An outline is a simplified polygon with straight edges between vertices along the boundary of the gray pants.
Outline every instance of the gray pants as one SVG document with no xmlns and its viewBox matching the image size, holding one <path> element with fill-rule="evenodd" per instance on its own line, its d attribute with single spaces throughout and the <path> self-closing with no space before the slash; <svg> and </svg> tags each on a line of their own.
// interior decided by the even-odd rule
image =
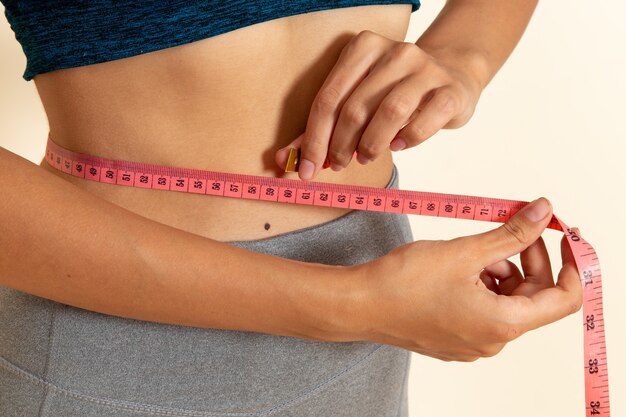
<svg viewBox="0 0 626 417">
<path fill-rule="evenodd" d="M 411 352 L 394 346 L 363 342 L 320 342 L 268 334 L 218 329 L 205 329 L 149 322 L 101 314 L 45 299 L 0 286 L 0 417 L 48 417 L 241 416 L 310 417 L 314 416 L 353 417 L 408 417 L 407 380 Z M 393 248 L 413 240 L 407 215 L 359 211 L 353 211 L 328 222 L 260 240 L 227 243 L 252 250 L 307 262 L 342 265 L 359 264 L 384 255 Z M 387 188 L 398 188 L 397 170 L 395 166 Z"/>
</svg>

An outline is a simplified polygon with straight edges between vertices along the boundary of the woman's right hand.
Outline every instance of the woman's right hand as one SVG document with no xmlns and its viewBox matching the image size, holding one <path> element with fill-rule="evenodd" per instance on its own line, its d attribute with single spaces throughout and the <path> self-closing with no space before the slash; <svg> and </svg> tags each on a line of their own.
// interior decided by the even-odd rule
<svg viewBox="0 0 626 417">
<path fill-rule="evenodd" d="M 365 279 L 367 289 L 360 301 L 358 312 L 362 340 L 398 346 L 415 352 L 443 360 L 470 361 L 495 355 L 509 342 L 525 332 L 555 321 L 579 310 L 582 304 L 582 289 L 573 258 L 564 238 L 560 244 L 563 263 L 555 286 L 546 249 L 540 236 L 552 217 L 552 207 L 546 199 L 542 198 L 526 206 L 499 228 L 485 233 L 443 241 L 418 241 L 397 247 L 386 255 L 370 262 L 352 267 Z M 506 259 L 520 253 L 523 272 Z"/>
</svg>

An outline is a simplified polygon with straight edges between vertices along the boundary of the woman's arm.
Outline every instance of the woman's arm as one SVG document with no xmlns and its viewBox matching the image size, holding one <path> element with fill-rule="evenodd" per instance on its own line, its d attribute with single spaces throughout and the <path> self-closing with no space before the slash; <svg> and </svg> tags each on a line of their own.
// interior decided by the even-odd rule
<svg viewBox="0 0 626 417">
<path fill-rule="evenodd" d="M 434 357 L 450 360 L 469 360 L 497 353 L 508 340 L 580 309 L 582 288 L 571 256 L 563 246 L 563 267 L 554 285 L 545 248 L 539 238 L 552 214 L 547 202 L 540 200 L 499 228 L 483 234 L 446 241 L 420 241 L 404 245 L 369 263 L 346 267 L 301 262 L 250 251 L 195 235 L 151 220 L 109 202 L 75 186 L 0 147 L 0 285 L 93 311 L 129 318 L 198 327 L 253 331 L 327 341 L 366 340 L 391 344 Z M 483 87 L 507 56 L 526 24 L 519 19 L 521 7 L 494 2 L 449 1 L 432 28 L 415 44 L 398 43 L 364 30 L 346 49 L 317 99 L 307 128 L 316 131 L 316 118 L 326 115 L 326 128 L 307 136 L 321 140 L 320 167 L 326 155 L 328 140 L 323 134 L 332 132 L 337 102 L 341 108 L 353 84 L 334 84 L 344 72 L 356 80 L 376 63 L 380 77 L 360 91 L 367 93 L 351 101 L 349 116 L 341 119 L 343 126 L 357 132 L 362 117 L 378 109 L 361 106 L 369 95 L 412 74 L 386 103 L 366 137 L 380 137 L 389 142 L 414 109 L 398 98 L 416 89 L 425 94 L 434 84 L 455 82 L 454 74 L 461 74 L 462 84 L 471 99 L 478 99 L 473 86 Z M 488 18 L 505 27 L 501 40 L 495 26 L 481 28 L 466 17 Z M 350 159 L 355 147 L 332 153 L 335 163 Z M 521 252 L 523 269 L 522 273 L 505 259 Z M 363 155 L 374 158 L 379 147 L 364 141 Z M 419 101 L 423 95 L 407 94 Z M 500 285 L 496 280 L 520 285 Z"/>
<path fill-rule="evenodd" d="M 537 4 L 538 0 L 493 1 L 489 0 L 447 0 L 446 4 L 437 17 L 415 43 L 424 51 L 460 71 L 466 72 L 477 82 L 481 89 L 485 87 L 505 62 L 519 41 L 528 23 Z"/>
<path fill-rule="evenodd" d="M 148 219 L 87 192 L 0 147 L 0 285 L 89 310 L 128 318 L 198 327 L 252 331 L 324 341 L 366 340 L 387 343 L 446 360 L 472 360 L 497 353 L 508 341 L 533 328 L 543 325 L 580 309 L 582 289 L 570 253 L 564 252 L 564 263 L 556 287 L 553 282 L 546 251 L 539 238 L 553 214 L 545 198 L 517 213 L 504 225 L 487 233 L 444 241 L 419 241 L 399 246 L 386 255 L 367 263 L 346 267 L 302 262 L 250 251 L 189 233 Z M 496 267 L 520 251 L 526 281 L 514 266 Z M 500 289 L 492 278 L 482 275 L 483 268 L 499 277 L 502 282 L 516 282 L 520 285 Z"/>
<path fill-rule="evenodd" d="M 245 330 L 307 338 L 345 336 L 352 315 L 347 311 L 353 291 L 342 273 L 343 267 L 300 262 L 250 251 L 183 231 L 146 218 L 98 197 L 44 170 L 19 156 L 0 147 L 0 285 L 89 310 L 129 318 L 199 327 Z"/>
</svg>

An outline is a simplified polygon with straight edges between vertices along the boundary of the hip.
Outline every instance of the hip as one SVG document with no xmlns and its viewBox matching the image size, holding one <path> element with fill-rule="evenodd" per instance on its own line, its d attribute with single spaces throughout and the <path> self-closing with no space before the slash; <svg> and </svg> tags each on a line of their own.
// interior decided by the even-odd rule
<svg viewBox="0 0 626 417">
<path fill-rule="evenodd" d="M 0 415 L 84 416 L 89 415 L 126 416 L 173 415 L 197 416 L 324 415 L 395 416 L 406 415 L 407 375 L 411 352 L 396 347 L 362 341 L 331 343 L 258 333 L 161 324 L 106 315 L 51 301 L 7 288 L 0 289 L 0 398 L 11 398 L 10 404 L 0 402 Z M 362 263 L 384 255 L 396 246 L 413 241 L 407 215 L 356 210 L 327 222 L 268 238 L 227 242 L 247 249 L 303 261 L 342 265 Z M 398 187 L 398 177 L 395 168 L 388 187 Z"/>
</svg>

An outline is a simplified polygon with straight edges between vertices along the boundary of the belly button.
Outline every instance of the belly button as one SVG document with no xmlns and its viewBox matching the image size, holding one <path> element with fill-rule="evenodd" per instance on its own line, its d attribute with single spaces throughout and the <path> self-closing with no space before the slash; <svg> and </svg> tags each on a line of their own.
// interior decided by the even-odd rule
<svg viewBox="0 0 626 417">
<path fill-rule="evenodd" d="M 265 223 L 264 228 L 266 229 L 264 230 L 269 230 L 271 226 L 270 225 L 269 223 Z"/>
</svg>

